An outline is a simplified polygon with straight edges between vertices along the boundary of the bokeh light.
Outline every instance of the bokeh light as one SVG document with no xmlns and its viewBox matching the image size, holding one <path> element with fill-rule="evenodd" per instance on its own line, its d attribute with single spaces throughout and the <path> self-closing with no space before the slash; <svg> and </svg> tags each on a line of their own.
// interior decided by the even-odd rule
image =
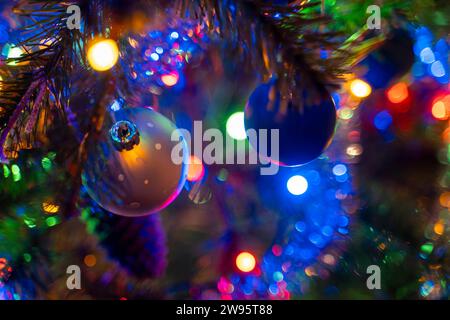
<svg viewBox="0 0 450 320">
<path fill-rule="evenodd" d="M 233 114 L 228 118 L 226 125 L 227 132 L 229 136 L 236 140 L 242 140 L 246 139 L 247 136 L 245 128 L 244 119 L 244 112 L 237 112 Z"/>
<path fill-rule="evenodd" d="M 387 97 L 391 103 L 400 103 L 404 101 L 408 98 L 409 94 L 408 92 L 408 88 L 407 84 L 403 82 L 400 82 L 390 87 L 386 92 Z"/>
<path fill-rule="evenodd" d="M 91 267 L 95 266 L 97 261 L 96 257 L 94 256 L 96 255 L 91 254 L 84 256 L 84 262 L 86 266 Z"/>
<path fill-rule="evenodd" d="M 381 111 L 375 116 L 374 120 L 374 124 L 376 128 L 383 131 L 388 129 L 392 123 L 393 121 L 392 116 L 386 111 Z"/>
<path fill-rule="evenodd" d="M 353 95 L 359 98 L 363 98 L 367 97 L 371 94 L 372 90 L 371 86 L 367 83 L 364 81 L 360 79 L 354 79 L 350 84 L 350 90 Z"/>
<path fill-rule="evenodd" d="M 99 71 L 106 71 L 110 69 L 117 63 L 119 55 L 119 51 L 116 42 L 110 39 L 106 39 L 94 43 L 90 46 L 88 50 L 87 57 L 89 63 L 94 70 Z"/>
<path fill-rule="evenodd" d="M 174 86 L 178 83 L 179 79 L 179 77 L 178 73 L 174 71 L 168 74 L 164 74 L 161 76 L 161 80 L 165 86 L 170 87 Z"/>
<path fill-rule="evenodd" d="M 432 106 L 431 112 L 434 118 L 438 119 L 439 120 L 444 120 L 448 119 L 450 106 L 450 95 L 446 95 L 446 96 L 435 99 Z"/>
<path fill-rule="evenodd" d="M 236 258 L 236 266 L 240 271 L 245 272 L 249 272 L 253 271 L 256 265 L 256 260 L 253 254 L 252 254 L 248 252 L 240 252 Z"/>
<path fill-rule="evenodd" d="M 191 155 L 189 159 L 188 173 L 187 178 L 188 181 L 197 181 L 202 179 L 204 175 L 205 170 L 201 160 L 197 157 L 193 155 Z"/>
<path fill-rule="evenodd" d="M 299 175 L 295 175 L 295 176 L 290 177 L 287 183 L 287 188 L 290 193 L 294 195 L 301 195 L 305 193 L 307 191 L 308 187 L 308 182 L 303 176 Z"/>
</svg>

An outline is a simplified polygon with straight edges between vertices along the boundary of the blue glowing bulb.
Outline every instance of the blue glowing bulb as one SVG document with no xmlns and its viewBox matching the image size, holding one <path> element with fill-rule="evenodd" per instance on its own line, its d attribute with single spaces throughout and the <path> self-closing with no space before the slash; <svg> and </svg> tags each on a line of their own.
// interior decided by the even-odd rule
<svg viewBox="0 0 450 320">
<path fill-rule="evenodd" d="M 295 175 L 290 178 L 287 182 L 287 188 L 290 193 L 294 195 L 301 195 L 307 191 L 308 187 L 308 182 L 303 176 L 299 175 Z"/>
</svg>

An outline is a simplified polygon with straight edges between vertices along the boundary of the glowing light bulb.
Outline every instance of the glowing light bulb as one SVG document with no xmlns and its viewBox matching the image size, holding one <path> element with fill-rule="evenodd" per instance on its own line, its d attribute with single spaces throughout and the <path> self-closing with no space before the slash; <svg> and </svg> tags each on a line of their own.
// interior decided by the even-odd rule
<svg viewBox="0 0 450 320">
<path fill-rule="evenodd" d="M 290 193 L 294 195 L 299 195 L 303 194 L 307 191 L 308 187 L 308 183 L 306 179 L 302 176 L 300 175 L 297 175 L 290 177 L 287 183 L 287 188 Z"/>
<path fill-rule="evenodd" d="M 237 112 L 233 114 L 228 118 L 226 125 L 227 132 L 229 136 L 236 140 L 242 140 L 246 139 L 247 136 L 245 128 L 244 119 L 244 112 Z"/>
<path fill-rule="evenodd" d="M 254 256 L 251 253 L 247 252 L 241 252 L 236 258 L 236 265 L 239 270 L 243 272 L 249 272 L 253 271 L 256 265 L 256 260 Z"/>
<path fill-rule="evenodd" d="M 399 82 L 387 90 L 386 95 L 390 102 L 395 103 L 400 103 L 406 100 L 407 99 L 409 95 L 408 90 L 408 86 L 403 82 Z"/>
<path fill-rule="evenodd" d="M 201 179 L 204 175 L 205 170 L 201 160 L 197 157 L 193 155 L 189 157 L 189 163 L 187 179 L 189 181 L 197 181 Z"/>
<path fill-rule="evenodd" d="M 92 44 L 88 49 L 87 58 L 89 63 L 94 70 L 102 72 L 110 69 L 117 63 L 119 56 L 119 51 L 116 42 L 110 39 L 101 40 Z"/>
<path fill-rule="evenodd" d="M 353 95 L 359 98 L 363 98 L 367 97 L 371 94 L 372 90 L 371 86 L 367 83 L 364 81 L 360 79 L 354 79 L 350 84 L 350 90 Z"/>
</svg>

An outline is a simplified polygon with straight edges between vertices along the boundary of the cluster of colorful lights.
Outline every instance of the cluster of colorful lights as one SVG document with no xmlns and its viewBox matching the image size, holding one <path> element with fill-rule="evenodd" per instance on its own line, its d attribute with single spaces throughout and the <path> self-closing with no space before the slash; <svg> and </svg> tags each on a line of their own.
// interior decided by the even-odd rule
<svg viewBox="0 0 450 320">
<path fill-rule="evenodd" d="M 5 186 L 17 185 L 11 190 L 17 190 L 15 196 L 19 196 L 19 190 L 25 190 L 30 186 L 38 185 L 44 182 L 48 177 L 47 173 L 53 170 L 53 163 L 56 153 L 50 153 L 42 158 L 40 161 L 29 160 L 24 163 L 3 164 L 2 167 L 1 183 Z M 15 214 L 19 217 L 23 219 L 23 223 L 29 228 L 41 227 L 45 226 L 49 228 L 56 226 L 60 221 L 58 214 L 61 207 L 51 199 L 45 197 L 40 205 L 32 204 L 23 204 L 15 206 Z"/>
<path fill-rule="evenodd" d="M 289 299 L 292 293 L 298 294 L 303 293 L 307 290 L 309 278 L 316 277 L 327 278 L 330 271 L 339 260 L 339 251 L 333 243 L 349 233 L 350 215 L 356 212 L 354 206 L 347 206 L 347 201 L 353 197 L 353 189 L 348 165 L 339 161 L 330 162 L 323 158 L 299 168 L 284 170 L 275 178 L 277 184 L 283 183 L 287 187 L 278 191 L 271 190 L 273 197 L 283 202 L 282 207 L 285 214 L 282 218 L 290 221 L 289 225 L 294 225 L 293 229 L 287 228 L 262 257 L 257 257 L 254 252 L 246 251 L 240 252 L 236 257 L 235 262 L 238 272 L 220 278 L 217 287 L 222 299 L 251 299 L 265 297 L 272 299 Z"/>
<path fill-rule="evenodd" d="M 275 199 L 284 219 L 289 220 L 287 224 L 295 228 L 286 228 L 262 257 L 258 257 L 254 252 L 242 251 L 236 257 L 235 262 L 238 272 L 220 278 L 216 286 L 222 299 L 251 299 L 263 297 L 273 299 L 289 299 L 292 295 L 305 293 L 308 289 L 310 279 L 314 277 L 326 279 L 340 258 L 341 248 L 336 243 L 348 234 L 351 217 L 358 209 L 351 174 L 351 165 L 359 161 L 362 150 L 359 141 L 360 133 L 355 128 L 359 118 L 353 116 L 363 98 L 367 97 L 371 91 L 370 85 L 356 78 L 357 82 L 350 82 L 342 94 L 334 94 L 339 110 L 346 107 L 352 113 L 352 117 L 340 117 L 335 141 L 327 153 L 330 157 L 324 156 L 306 165 L 296 168 L 280 168 L 280 173 L 273 178 L 262 179 L 260 187 L 266 190 L 268 199 Z M 236 139 L 240 138 L 239 134 L 243 126 L 236 113 L 228 118 L 227 133 Z M 267 184 L 284 185 L 286 189 L 274 190 L 267 190 Z M 266 179 L 275 179 L 269 183 Z M 265 198 L 265 194 L 261 194 L 261 198 Z"/>
<path fill-rule="evenodd" d="M 129 35 L 126 50 L 129 59 L 123 59 L 129 62 L 124 62 L 124 67 L 131 80 L 146 88 L 156 95 L 161 93 L 161 88 L 168 87 L 174 87 L 181 83 L 183 75 L 182 71 L 188 63 L 192 63 L 196 55 L 201 52 L 201 48 L 199 44 L 205 36 L 201 27 L 197 24 L 187 21 L 182 23 L 178 22 L 169 23 L 170 27 L 164 30 L 152 30 L 143 36 Z"/>
<path fill-rule="evenodd" d="M 438 153 L 438 157 L 441 163 L 446 164 L 446 169 L 441 175 L 439 179 L 440 194 L 436 202 L 436 211 L 426 228 L 424 233 L 425 241 L 420 247 L 419 257 L 424 261 L 425 267 L 425 271 L 419 279 L 420 286 L 419 291 L 420 296 L 426 299 L 441 299 L 447 296 L 450 291 L 445 266 L 446 262 L 445 257 L 449 240 L 450 210 L 450 184 L 449 180 L 450 174 L 450 141 L 449 137 L 450 127 L 448 121 L 450 102 L 450 93 L 434 101 L 432 112 L 433 116 L 438 120 L 446 120 L 447 122 L 442 130 L 441 139 L 442 146 Z M 435 105 L 444 99 L 442 113 L 435 110 Z"/>
</svg>

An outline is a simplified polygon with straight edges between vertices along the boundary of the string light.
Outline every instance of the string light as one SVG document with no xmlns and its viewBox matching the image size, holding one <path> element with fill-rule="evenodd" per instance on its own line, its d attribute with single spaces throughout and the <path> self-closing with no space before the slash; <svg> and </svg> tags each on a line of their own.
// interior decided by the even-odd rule
<svg viewBox="0 0 450 320">
<path fill-rule="evenodd" d="M 287 183 L 287 188 L 290 193 L 294 195 L 301 195 L 305 193 L 307 191 L 308 187 L 308 183 L 306 179 L 302 176 L 300 175 L 297 175 L 290 177 Z"/>
<path fill-rule="evenodd" d="M 251 253 L 247 252 L 241 252 L 236 258 L 236 265 L 239 270 L 247 273 L 253 271 L 256 265 L 256 260 L 254 256 Z"/>
<path fill-rule="evenodd" d="M 242 140 L 246 139 L 247 136 L 245 128 L 244 119 L 244 112 L 237 112 L 233 114 L 228 118 L 226 125 L 227 132 L 229 136 L 236 140 Z"/>
<path fill-rule="evenodd" d="M 116 42 L 110 39 L 106 39 L 95 42 L 91 45 L 88 50 L 87 57 L 89 63 L 94 70 L 102 72 L 110 69 L 117 63 L 119 55 L 119 51 Z"/>
<path fill-rule="evenodd" d="M 372 89 L 370 85 L 364 81 L 360 79 L 354 79 L 350 84 L 350 90 L 353 95 L 359 98 L 364 98 L 368 97 L 371 93 Z"/>
</svg>

